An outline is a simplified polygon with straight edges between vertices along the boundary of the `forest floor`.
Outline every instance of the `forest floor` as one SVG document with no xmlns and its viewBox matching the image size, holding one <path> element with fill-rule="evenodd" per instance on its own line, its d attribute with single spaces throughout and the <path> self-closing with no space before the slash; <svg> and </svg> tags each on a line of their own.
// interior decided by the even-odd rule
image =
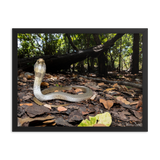
<svg viewBox="0 0 160 160">
<path fill-rule="evenodd" d="M 85 86 L 91 89 L 95 93 L 90 99 L 83 101 L 75 103 L 76 102 L 69 102 L 61 100 L 54 100 L 46 101 L 44 106 L 40 106 L 33 101 L 34 94 L 33 93 L 33 89 L 34 77 L 33 73 L 19 71 L 17 79 L 18 83 L 17 90 L 18 90 L 17 101 L 17 107 L 18 126 L 33 127 L 48 127 L 46 126 L 55 127 L 65 126 L 70 127 L 76 127 L 84 120 L 102 113 L 109 112 L 112 118 L 112 122 L 110 127 L 142 127 L 142 89 L 140 89 L 128 86 L 115 84 L 110 84 L 103 82 L 97 81 L 96 78 L 97 78 L 95 74 L 90 74 L 86 76 L 94 78 L 92 79 L 88 79 L 76 74 L 67 73 L 63 74 L 62 73 L 56 74 L 51 74 L 47 73 L 44 77 L 41 86 L 42 90 L 51 86 L 61 86 L 80 85 Z M 106 80 L 117 81 L 124 81 L 137 83 L 142 85 L 142 75 L 133 75 L 128 73 L 118 74 L 115 72 L 111 72 Z M 79 89 L 73 89 L 66 92 L 73 94 L 82 94 L 82 91 Z M 52 105 L 56 105 L 56 107 L 52 107 Z M 103 80 L 106 79 L 102 77 Z"/>
</svg>

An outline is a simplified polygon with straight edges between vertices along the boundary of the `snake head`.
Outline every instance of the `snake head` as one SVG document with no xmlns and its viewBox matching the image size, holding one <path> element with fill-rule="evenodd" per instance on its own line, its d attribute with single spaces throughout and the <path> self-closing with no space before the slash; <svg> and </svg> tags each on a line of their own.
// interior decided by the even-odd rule
<svg viewBox="0 0 160 160">
<path fill-rule="evenodd" d="M 34 66 L 34 70 L 37 75 L 38 73 L 44 75 L 46 71 L 46 66 L 45 61 L 41 58 L 39 58 L 36 62 Z"/>
</svg>

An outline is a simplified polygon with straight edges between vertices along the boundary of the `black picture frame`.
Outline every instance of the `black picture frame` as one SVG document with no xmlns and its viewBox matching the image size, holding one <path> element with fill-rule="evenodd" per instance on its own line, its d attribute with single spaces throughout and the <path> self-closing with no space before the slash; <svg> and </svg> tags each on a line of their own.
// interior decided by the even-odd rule
<svg viewBox="0 0 160 160">
<path fill-rule="evenodd" d="M 68 132 L 66 133 L 73 132 L 87 132 L 91 133 L 92 132 L 96 133 L 100 132 L 111 133 L 144 133 L 148 134 L 150 131 L 150 101 L 149 88 L 150 62 L 149 55 L 150 49 L 150 28 L 147 26 L 78 26 L 25 26 L 9 26 L 10 44 L 10 98 L 10 106 L 9 110 L 10 116 L 10 122 L 9 126 L 10 132 Z M 141 127 L 18 127 L 17 124 L 17 71 L 18 67 L 17 48 L 17 34 L 20 33 L 100 33 L 142 33 L 143 35 L 143 84 L 142 82 L 143 88 L 143 126 Z"/>
</svg>

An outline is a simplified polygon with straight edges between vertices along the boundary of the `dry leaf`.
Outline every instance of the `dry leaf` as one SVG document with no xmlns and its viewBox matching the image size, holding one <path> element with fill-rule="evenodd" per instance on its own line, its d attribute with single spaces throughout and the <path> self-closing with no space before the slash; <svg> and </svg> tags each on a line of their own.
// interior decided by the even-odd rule
<svg viewBox="0 0 160 160">
<path fill-rule="evenodd" d="M 27 78 L 25 77 L 23 77 L 23 81 L 26 82 L 27 82 Z"/>
<path fill-rule="evenodd" d="M 23 126 L 21 125 L 26 122 L 39 121 L 43 121 L 47 120 L 52 119 L 55 117 L 53 116 L 48 115 L 47 117 L 41 117 L 31 118 L 29 117 L 25 118 L 21 119 L 23 118 L 18 118 L 18 120 L 19 126 Z"/>
<path fill-rule="evenodd" d="M 109 100 L 100 99 L 100 103 L 103 103 L 104 107 L 109 110 L 111 110 L 109 109 L 113 106 L 114 102 L 115 101 Z"/>
<path fill-rule="evenodd" d="M 56 124 L 57 123 L 53 123 L 52 126 L 55 126 Z"/>
<path fill-rule="evenodd" d="M 113 86 L 113 88 L 117 88 L 115 87 L 119 86 L 116 82 Z"/>
<path fill-rule="evenodd" d="M 45 107 L 51 109 L 51 105 L 47 104 L 44 104 Z"/>
<path fill-rule="evenodd" d="M 46 82 L 42 82 L 41 85 L 42 86 L 46 86 L 46 87 L 50 85 Z"/>
<path fill-rule="evenodd" d="M 129 103 L 131 104 L 129 105 L 133 105 L 138 104 L 138 101 L 134 101 Z"/>
<path fill-rule="evenodd" d="M 135 111 L 133 110 L 134 115 L 139 119 L 142 119 L 142 113 L 141 115 L 140 111 Z"/>
<path fill-rule="evenodd" d="M 103 82 L 102 83 L 98 83 L 98 86 L 102 86 L 105 85 Z"/>
<path fill-rule="evenodd" d="M 127 104 L 125 105 L 129 105 L 131 103 L 124 98 L 125 97 L 119 96 L 116 98 L 118 101 L 122 101 L 120 102 Z"/>
<path fill-rule="evenodd" d="M 138 102 L 138 105 L 137 103 L 136 108 L 137 108 L 142 106 L 142 102 L 141 98 Z"/>
<path fill-rule="evenodd" d="M 59 106 L 57 109 L 59 112 L 66 111 L 67 109 L 65 107 Z"/>
<path fill-rule="evenodd" d="M 24 85 L 23 86 L 27 84 L 25 83 L 23 83 L 18 81 L 18 85 L 22 85 L 20 86 Z"/>
<path fill-rule="evenodd" d="M 112 95 L 106 94 L 106 97 L 110 99 L 114 99 L 114 97 Z"/>
<path fill-rule="evenodd" d="M 56 80 L 57 80 L 57 77 L 52 77 L 49 79 Z"/>
<path fill-rule="evenodd" d="M 138 111 L 139 112 L 141 113 L 143 110 L 141 106 Z"/>
<path fill-rule="evenodd" d="M 75 90 L 76 94 L 77 93 L 82 91 L 82 89 L 78 88 L 76 89 Z"/>
<path fill-rule="evenodd" d="M 35 76 L 28 75 L 26 77 L 27 79 L 31 79 Z"/>
<path fill-rule="evenodd" d="M 21 103 L 20 106 L 27 105 L 28 106 L 32 106 L 34 104 L 30 103 Z"/>
<path fill-rule="evenodd" d="M 102 92 L 106 92 L 110 91 L 115 90 L 115 88 L 108 88 Z"/>
<path fill-rule="evenodd" d="M 121 87 L 124 91 L 128 91 L 128 89 L 125 85 L 121 85 Z"/>
<path fill-rule="evenodd" d="M 60 80 L 65 80 L 65 77 L 62 76 L 62 77 L 57 78 Z"/>
<path fill-rule="evenodd" d="M 89 99 L 94 100 L 96 98 L 97 94 L 96 92 L 93 92 L 93 94 L 91 98 Z"/>
<path fill-rule="evenodd" d="M 52 123 L 56 120 L 46 120 L 48 121 L 44 121 L 43 123 Z"/>
</svg>

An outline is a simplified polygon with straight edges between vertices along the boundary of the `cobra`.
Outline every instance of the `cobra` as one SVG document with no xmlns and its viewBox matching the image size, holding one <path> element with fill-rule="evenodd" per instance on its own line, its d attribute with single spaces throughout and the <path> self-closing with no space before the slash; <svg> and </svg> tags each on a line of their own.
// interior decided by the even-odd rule
<svg viewBox="0 0 160 160">
<path fill-rule="evenodd" d="M 41 90 L 40 85 L 41 87 L 41 83 L 46 72 L 46 66 L 45 61 L 41 58 L 37 60 L 34 66 L 35 77 L 33 89 L 34 94 L 36 98 L 33 99 L 34 101 L 40 105 L 44 103 L 40 103 L 38 100 L 42 101 L 46 101 L 55 99 L 59 99 L 68 101 L 73 102 L 78 102 L 89 99 L 93 94 L 92 90 L 87 87 L 83 86 L 74 86 L 56 87 L 51 87 L 47 88 L 42 91 Z M 56 90 L 62 91 L 63 90 L 69 90 L 73 88 L 79 88 L 85 93 L 78 95 L 71 94 L 62 92 L 53 92 Z"/>
</svg>

